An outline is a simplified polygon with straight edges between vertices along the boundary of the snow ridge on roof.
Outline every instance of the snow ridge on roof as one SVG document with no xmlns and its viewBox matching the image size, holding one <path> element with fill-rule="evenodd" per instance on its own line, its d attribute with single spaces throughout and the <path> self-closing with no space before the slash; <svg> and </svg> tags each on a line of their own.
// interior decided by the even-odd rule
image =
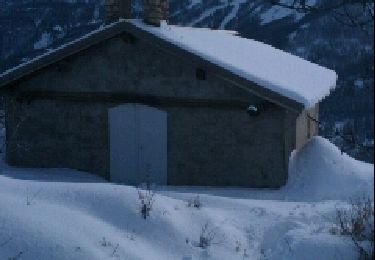
<svg viewBox="0 0 375 260">
<path fill-rule="evenodd" d="M 337 77 L 336 72 L 315 64 L 266 44 L 254 40 L 242 38 L 231 31 L 215 30 L 167 25 L 164 21 L 160 27 L 155 27 L 144 24 L 141 20 L 127 20 L 132 24 L 141 29 L 151 33 L 158 37 L 168 41 L 190 52 L 194 53 L 215 64 L 223 67 L 236 74 L 272 91 L 296 101 L 304 105 L 306 109 L 312 107 L 317 103 L 330 94 L 330 91 L 336 87 Z"/>
</svg>

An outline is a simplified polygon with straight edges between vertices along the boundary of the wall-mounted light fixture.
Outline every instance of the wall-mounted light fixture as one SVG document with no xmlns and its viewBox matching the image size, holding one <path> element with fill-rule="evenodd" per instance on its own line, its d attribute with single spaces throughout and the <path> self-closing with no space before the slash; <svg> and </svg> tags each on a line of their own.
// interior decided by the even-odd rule
<svg viewBox="0 0 375 260">
<path fill-rule="evenodd" d="M 260 108 L 258 106 L 254 105 L 249 105 L 247 109 L 246 108 L 247 113 L 251 116 L 258 116 L 260 113 Z"/>
</svg>

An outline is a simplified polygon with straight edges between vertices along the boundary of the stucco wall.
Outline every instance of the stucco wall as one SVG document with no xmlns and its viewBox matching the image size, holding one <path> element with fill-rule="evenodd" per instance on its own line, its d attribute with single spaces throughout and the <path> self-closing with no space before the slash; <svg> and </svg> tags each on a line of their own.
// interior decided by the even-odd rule
<svg viewBox="0 0 375 260">
<path fill-rule="evenodd" d="M 242 109 L 191 108 L 192 107 L 159 107 L 168 112 L 168 183 L 176 185 L 227 185 L 257 187 L 278 187 L 285 183 L 287 176 L 287 160 L 289 153 L 295 146 L 295 115 L 288 115 L 284 109 L 274 106 L 263 112 L 257 117 L 251 117 Z M 105 43 L 91 48 L 56 65 L 51 66 L 31 78 L 20 83 L 17 89 L 21 92 L 30 91 L 87 92 L 124 92 L 171 97 L 236 101 L 244 101 L 250 104 L 262 102 L 260 99 L 217 77 L 214 72 L 208 71 L 206 81 L 197 80 L 195 76 L 195 65 L 163 52 L 142 41 L 131 44 L 124 43 L 121 38 L 115 38 Z M 68 167 L 92 172 L 108 178 L 109 172 L 108 117 L 108 108 L 119 104 L 99 102 L 86 102 L 59 100 L 16 101 L 16 97 L 10 97 L 6 98 L 7 123 L 7 162 L 13 165 L 40 167 Z"/>
</svg>

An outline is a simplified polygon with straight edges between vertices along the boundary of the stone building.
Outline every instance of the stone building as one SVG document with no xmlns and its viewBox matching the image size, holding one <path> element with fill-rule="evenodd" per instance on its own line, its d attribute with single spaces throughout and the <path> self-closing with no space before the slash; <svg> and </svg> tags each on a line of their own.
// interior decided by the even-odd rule
<svg viewBox="0 0 375 260">
<path fill-rule="evenodd" d="M 336 73 L 261 43 L 239 37 L 233 32 L 172 26 L 162 22 L 167 16 L 168 7 L 165 0 L 145 0 L 145 20 L 130 20 L 130 0 L 106 0 L 107 25 L 79 39 L 60 47 L 0 75 L 0 89 L 5 101 L 6 125 L 6 162 L 10 165 L 26 167 L 71 168 L 89 172 L 102 176 L 112 181 L 135 185 L 148 180 L 163 185 L 190 185 L 268 187 L 280 187 L 286 183 L 288 176 L 288 163 L 291 152 L 302 147 L 310 137 L 318 134 L 318 103 L 336 85 Z"/>
</svg>

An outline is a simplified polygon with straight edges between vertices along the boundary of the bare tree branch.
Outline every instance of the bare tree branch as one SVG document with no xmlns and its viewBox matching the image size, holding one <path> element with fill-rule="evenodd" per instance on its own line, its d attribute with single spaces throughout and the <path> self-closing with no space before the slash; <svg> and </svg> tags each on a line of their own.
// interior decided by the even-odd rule
<svg viewBox="0 0 375 260">
<path fill-rule="evenodd" d="M 325 1 L 322 3 L 314 5 L 309 4 L 307 0 L 268 0 L 270 4 L 279 6 L 285 8 L 294 10 L 298 12 L 305 13 L 332 13 L 333 18 L 337 21 L 347 26 L 358 27 L 365 30 L 372 29 L 374 24 L 374 5 L 373 0 L 351 0 L 329 1 Z"/>
</svg>

